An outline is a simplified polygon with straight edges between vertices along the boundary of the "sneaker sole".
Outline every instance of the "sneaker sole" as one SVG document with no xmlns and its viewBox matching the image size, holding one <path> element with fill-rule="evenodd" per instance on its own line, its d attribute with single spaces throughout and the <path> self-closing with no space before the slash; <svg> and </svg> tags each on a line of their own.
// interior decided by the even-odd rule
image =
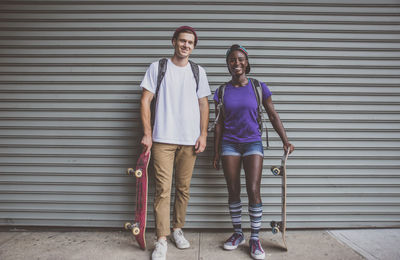
<svg viewBox="0 0 400 260">
<path fill-rule="evenodd" d="M 239 245 L 241 245 L 245 243 L 245 239 L 243 239 L 243 241 L 239 243 L 239 244 L 235 246 L 231 246 L 223 244 L 225 245 L 223 246 L 225 250 L 232 250 L 236 249 Z"/>
<path fill-rule="evenodd" d="M 250 256 L 254 259 L 260 260 L 265 259 L 265 253 L 262 255 L 252 255 Z"/>
<path fill-rule="evenodd" d="M 188 246 L 179 247 L 179 246 L 175 244 L 178 249 L 186 249 L 190 248 L 190 245 Z"/>
<path fill-rule="evenodd" d="M 186 249 L 190 248 L 190 244 L 185 246 L 180 246 L 182 247 L 178 246 L 178 245 L 174 239 L 173 238 L 172 236 L 171 239 L 174 243 L 178 249 Z"/>
</svg>

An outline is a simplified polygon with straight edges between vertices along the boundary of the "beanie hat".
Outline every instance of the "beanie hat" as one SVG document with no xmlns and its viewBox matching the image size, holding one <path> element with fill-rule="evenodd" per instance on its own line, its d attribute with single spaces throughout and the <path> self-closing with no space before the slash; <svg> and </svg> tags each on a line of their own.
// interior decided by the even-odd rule
<svg viewBox="0 0 400 260">
<path fill-rule="evenodd" d="M 181 26 L 177 28 L 174 33 L 172 39 L 173 41 L 173 39 L 177 39 L 178 35 L 183 31 L 187 31 L 187 30 L 192 32 L 195 38 L 194 45 L 195 46 L 197 45 L 198 39 L 197 35 L 194 29 L 195 28 L 193 28 L 189 26 Z"/>
<path fill-rule="evenodd" d="M 248 60 L 248 53 L 246 49 L 242 46 L 238 44 L 234 44 L 227 50 L 226 55 L 226 62 L 228 65 L 228 59 L 230 54 L 234 51 L 238 50 L 245 54 L 247 62 Z M 250 64 L 248 61 L 248 65 L 246 69 L 246 73 L 247 75 L 250 71 Z"/>
</svg>

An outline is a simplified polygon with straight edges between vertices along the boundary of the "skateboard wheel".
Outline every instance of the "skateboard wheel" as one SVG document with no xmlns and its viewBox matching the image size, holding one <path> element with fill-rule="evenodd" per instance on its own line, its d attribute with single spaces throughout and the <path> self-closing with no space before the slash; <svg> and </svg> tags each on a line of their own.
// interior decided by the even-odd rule
<svg viewBox="0 0 400 260">
<path fill-rule="evenodd" d="M 127 230 L 131 228 L 131 223 L 127 222 L 126 224 L 125 222 L 124 228 Z"/>
<path fill-rule="evenodd" d="M 135 235 L 135 236 L 139 234 L 140 233 L 140 229 L 137 227 L 133 228 L 132 231 L 133 235 Z"/>
<path fill-rule="evenodd" d="M 273 227 L 272 229 L 272 233 L 275 234 L 279 233 L 279 228 L 277 227 Z"/>
<path fill-rule="evenodd" d="M 135 171 L 135 176 L 139 178 L 142 177 L 142 173 L 143 174 L 141 169 Z"/>
<path fill-rule="evenodd" d="M 134 172 L 133 168 L 128 168 L 126 172 L 128 175 L 132 175 Z"/>
<path fill-rule="evenodd" d="M 271 229 L 272 227 L 272 232 L 273 234 L 277 234 L 279 231 L 279 226 L 278 222 L 275 221 L 271 221 L 270 223 Z"/>
<path fill-rule="evenodd" d="M 280 167 L 272 166 L 271 168 L 271 172 L 276 176 L 280 175 L 281 172 Z"/>
</svg>

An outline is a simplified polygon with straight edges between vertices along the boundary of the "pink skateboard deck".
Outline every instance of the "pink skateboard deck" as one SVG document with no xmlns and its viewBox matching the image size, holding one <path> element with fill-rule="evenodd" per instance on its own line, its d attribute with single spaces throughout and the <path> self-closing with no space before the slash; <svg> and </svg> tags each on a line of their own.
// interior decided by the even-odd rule
<svg viewBox="0 0 400 260">
<path fill-rule="evenodd" d="M 150 159 L 150 151 L 147 156 L 143 152 L 139 157 L 135 169 L 131 168 L 127 168 L 127 174 L 136 176 L 136 204 L 135 217 L 132 223 L 129 222 L 125 223 L 125 229 L 131 230 L 139 245 L 141 249 L 145 250 L 146 248 L 145 232 L 146 228 L 147 210 L 148 181 L 148 167 Z"/>
</svg>

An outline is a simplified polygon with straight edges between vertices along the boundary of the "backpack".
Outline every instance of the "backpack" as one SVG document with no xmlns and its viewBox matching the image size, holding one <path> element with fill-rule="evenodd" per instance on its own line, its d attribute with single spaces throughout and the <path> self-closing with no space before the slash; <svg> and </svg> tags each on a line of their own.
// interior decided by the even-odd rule
<svg viewBox="0 0 400 260">
<path fill-rule="evenodd" d="M 163 80 L 167 69 L 167 65 L 168 59 L 164 58 L 159 60 L 158 70 L 157 81 L 157 85 L 156 89 L 155 96 L 151 102 L 151 123 L 152 127 L 154 125 L 155 117 L 155 105 L 157 101 L 158 97 L 158 95 L 162 80 Z M 199 65 L 194 62 L 190 60 L 189 61 L 196 83 L 196 92 L 198 91 L 199 83 Z"/>
<path fill-rule="evenodd" d="M 263 109 L 262 98 L 263 100 L 262 92 L 262 88 L 260 83 L 257 79 L 251 78 L 249 78 L 255 94 L 256 96 L 258 111 L 257 121 L 259 126 L 259 131 L 262 136 L 263 126 Z M 218 98 L 217 111 L 218 113 L 216 118 L 214 122 L 209 128 L 208 130 L 210 131 L 214 129 L 216 124 L 219 120 L 219 116 L 225 117 L 224 110 L 224 98 L 225 90 L 227 83 L 223 83 L 218 89 Z M 268 132 L 267 128 L 265 126 L 266 132 L 266 137 L 267 147 L 269 147 Z"/>
</svg>

